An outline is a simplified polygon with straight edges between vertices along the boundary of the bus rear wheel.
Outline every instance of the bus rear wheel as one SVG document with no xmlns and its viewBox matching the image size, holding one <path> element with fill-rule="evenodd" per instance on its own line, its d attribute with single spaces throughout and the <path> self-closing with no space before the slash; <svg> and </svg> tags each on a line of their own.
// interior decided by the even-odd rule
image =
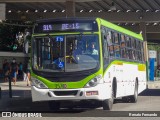
<svg viewBox="0 0 160 120">
<path fill-rule="evenodd" d="M 132 103 L 136 103 L 138 98 L 138 82 L 136 80 L 135 85 L 134 96 L 133 94 L 130 98 L 130 100 Z"/>
<path fill-rule="evenodd" d="M 55 111 L 59 110 L 60 108 L 60 102 L 56 101 L 50 101 L 48 102 L 50 110 Z"/>
</svg>

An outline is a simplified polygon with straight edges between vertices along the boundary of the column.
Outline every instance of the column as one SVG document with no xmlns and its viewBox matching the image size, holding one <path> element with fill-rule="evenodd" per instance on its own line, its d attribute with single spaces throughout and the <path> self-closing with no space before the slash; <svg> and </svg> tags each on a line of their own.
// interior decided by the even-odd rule
<svg viewBox="0 0 160 120">
<path fill-rule="evenodd" d="M 6 4 L 4 3 L 0 3 L 0 21 L 7 19 L 6 18 Z"/>
<path fill-rule="evenodd" d="M 146 32 L 146 26 L 145 22 L 140 22 L 140 31 L 142 31 L 142 34 L 144 41 L 147 41 Z"/>
<path fill-rule="evenodd" d="M 144 59 L 146 63 L 146 69 L 147 81 L 149 78 L 149 71 L 148 73 L 149 69 L 148 65 L 149 67 L 148 60 L 148 54 L 147 41 L 146 30 L 146 26 L 145 22 L 140 22 L 140 31 L 142 32 L 142 36 L 144 40 L 144 45 L 143 43 L 144 49 Z"/>
<path fill-rule="evenodd" d="M 75 17 L 75 1 L 73 0 L 66 0 L 66 17 Z"/>
</svg>

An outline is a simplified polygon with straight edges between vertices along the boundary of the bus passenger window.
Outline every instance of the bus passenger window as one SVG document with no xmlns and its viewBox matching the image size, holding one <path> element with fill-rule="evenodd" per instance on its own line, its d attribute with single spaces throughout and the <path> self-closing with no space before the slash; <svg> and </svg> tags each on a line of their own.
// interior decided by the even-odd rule
<svg viewBox="0 0 160 120">
<path fill-rule="evenodd" d="M 134 44 L 135 42 L 134 46 L 134 49 L 137 49 L 137 41 L 135 38 Z"/>
<path fill-rule="evenodd" d="M 135 60 L 135 54 L 134 50 L 129 50 L 129 59 L 134 60 Z"/>
<path fill-rule="evenodd" d="M 115 55 L 116 58 L 120 58 L 120 46 L 119 45 L 115 45 L 114 47 Z"/>
<path fill-rule="evenodd" d="M 135 60 L 138 61 L 138 51 L 135 51 Z"/>
<path fill-rule="evenodd" d="M 123 35 L 121 35 L 121 42 L 125 42 L 125 36 Z"/>
<path fill-rule="evenodd" d="M 141 43 L 142 42 L 138 41 L 138 50 L 141 50 Z"/>
<path fill-rule="evenodd" d="M 125 47 L 125 43 L 121 43 L 121 48 L 124 48 Z"/>
<path fill-rule="evenodd" d="M 112 36 L 111 31 L 108 31 L 107 34 L 107 40 L 108 46 L 112 45 Z"/>
<path fill-rule="evenodd" d="M 119 34 L 118 33 L 114 33 L 114 37 L 115 41 L 114 39 L 115 43 L 115 44 L 119 44 Z"/>
<path fill-rule="evenodd" d="M 134 48 L 135 46 L 135 41 L 132 37 L 131 39 L 131 48 Z"/>
<path fill-rule="evenodd" d="M 114 33 L 115 32 L 111 31 L 111 39 L 113 45 L 115 42 Z"/>
<path fill-rule="evenodd" d="M 124 47 L 122 50 L 121 48 L 121 52 L 122 58 L 126 58 L 126 52 Z"/>
<path fill-rule="evenodd" d="M 114 57 L 114 50 L 113 46 L 109 46 L 110 57 Z"/>
</svg>

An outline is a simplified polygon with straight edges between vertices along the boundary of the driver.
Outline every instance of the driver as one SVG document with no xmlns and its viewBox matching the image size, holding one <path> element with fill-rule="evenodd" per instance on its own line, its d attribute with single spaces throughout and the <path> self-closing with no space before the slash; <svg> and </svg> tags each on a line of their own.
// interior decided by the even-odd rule
<svg viewBox="0 0 160 120">
<path fill-rule="evenodd" d="M 95 43 L 92 43 L 92 52 L 91 50 L 92 53 L 90 54 L 94 55 L 98 55 L 98 51 L 95 47 Z"/>
</svg>

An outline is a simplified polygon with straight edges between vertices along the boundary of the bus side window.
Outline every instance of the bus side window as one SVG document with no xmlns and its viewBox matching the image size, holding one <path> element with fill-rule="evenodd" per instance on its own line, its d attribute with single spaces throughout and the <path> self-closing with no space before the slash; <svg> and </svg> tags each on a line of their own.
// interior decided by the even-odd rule
<svg viewBox="0 0 160 120">
<path fill-rule="evenodd" d="M 104 66 L 108 65 L 109 61 L 109 58 L 108 60 L 109 56 L 108 44 L 109 43 L 107 42 L 111 40 L 108 32 L 109 32 L 109 30 L 102 26 L 101 28 L 102 34 L 101 32 L 102 38 L 103 52 Z M 111 44 L 111 43 L 110 42 L 110 44 Z M 106 67 L 105 66 L 105 68 L 106 68 Z"/>
<path fill-rule="evenodd" d="M 119 34 L 115 32 L 114 35 L 114 40 L 115 44 L 119 44 Z"/>
<path fill-rule="evenodd" d="M 106 35 L 103 35 L 103 49 L 104 59 L 107 59 L 108 57 L 108 50 L 107 37 Z"/>
<path fill-rule="evenodd" d="M 125 37 L 122 33 L 121 36 L 121 42 L 125 42 Z"/>
<path fill-rule="evenodd" d="M 111 33 L 111 40 L 113 45 L 115 42 L 115 38 L 114 34 L 115 34 L 112 30 Z"/>
<path fill-rule="evenodd" d="M 114 45 L 115 56 L 116 58 L 120 58 L 120 46 L 118 45 Z"/>
<path fill-rule="evenodd" d="M 113 46 L 109 46 L 109 49 L 110 57 L 114 57 L 114 46 L 112 45 Z"/>
<path fill-rule="evenodd" d="M 135 42 L 133 38 L 131 38 L 131 48 L 134 49 L 134 48 L 135 44 L 134 46 Z"/>
<path fill-rule="evenodd" d="M 111 31 L 107 31 L 106 36 L 107 36 L 107 40 L 108 46 L 112 45 L 112 36 Z"/>
<path fill-rule="evenodd" d="M 134 43 L 134 49 L 137 49 L 137 43 L 135 38 Z"/>
<path fill-rule="evenodd" d="M 125 47 L 126 46 L 125 43 L 125 37 L 122 33 L 120 38 L 121 48 Z"/>
<path fill-rule="evenodd" d="M 140 57 L 138 55 L 138 51 L 135 51 L 135 60 L 138 61 L 138 57 Z"/>
<path fill-rule="evenodd" d="M 130 44 L 131 40 L 130 42 L 130 37 L 127 36 L 126 39 L 126 45 L 127 47 L 131 47 Z"/>
<path fill-rule="evenodd" d="M 125 48 L 122 48 L 121 50 L 121 54 L 122 58 L 125 58 L 126 60 L 127 56 L 127 52 Z"/>
</svg>

